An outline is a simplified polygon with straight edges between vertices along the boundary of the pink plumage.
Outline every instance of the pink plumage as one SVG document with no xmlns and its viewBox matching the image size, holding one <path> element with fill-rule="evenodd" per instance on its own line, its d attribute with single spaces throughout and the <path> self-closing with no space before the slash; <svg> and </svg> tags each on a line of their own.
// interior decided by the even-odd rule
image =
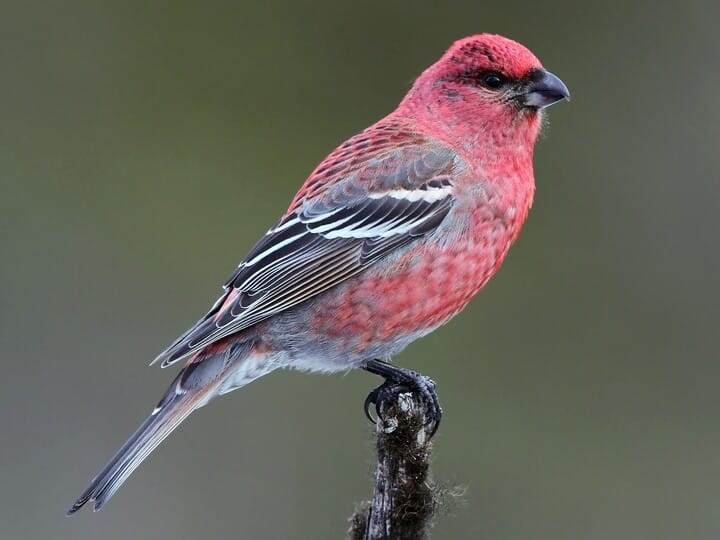
<svg viewBox="0 0 720 540">
<path fill-rule="evenodd" d="M 483 34 L 457 41 L 438 61 L 423 72 L 394 112 L 339 146 L 312 172 L 276 225 L 252 248 L 224 285 L 224 292 L 210 310 L 156 359 L 164 367 L 185 358 L 185 365 L 148 419 L 94 479 L 68 512 L 72 514 L 90 500 L 99 510 L 140 463 L 188 414 L 215 398 L 278 368 L 331 372 L 357 367 L 409 384 L 425 385 L 416 373 L 382 362 L 459 313 L 499 268 L 528 214 L 534 191 L 532 156 L 545 107 L 570 96 L 562 81 L 544 69 L 536 57 L 522 45 L 500 36 Z M 435 397 L 424 385 L 425 396 Z"/>
</svg>

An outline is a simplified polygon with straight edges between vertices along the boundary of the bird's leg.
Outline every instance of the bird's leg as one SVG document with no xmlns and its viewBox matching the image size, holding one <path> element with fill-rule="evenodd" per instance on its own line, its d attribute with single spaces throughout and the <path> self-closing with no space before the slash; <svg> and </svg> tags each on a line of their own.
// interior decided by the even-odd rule
<svg viewBox="0 0 720 540">
<path fill-rule="evenodd" d="M 442 417 L 442 412 L 435 389 L 436 385 L 432 379 L 419 373 L 376 359 L 364 361 L 361 366 L 364 370 L 383 377 L 386 381 L 368 394 L 364 404 L 364 412 L 371 422 L 375 422 L 369 412 L 370 405 L 374 406 L 379 415 L 379 404 L 398 392 L 405 391 L 414 392 L 423 402 L 427 411 L 427 426 L 431 425 L 430 438 L 434 435 L 438 428 Z"/>
</svg>

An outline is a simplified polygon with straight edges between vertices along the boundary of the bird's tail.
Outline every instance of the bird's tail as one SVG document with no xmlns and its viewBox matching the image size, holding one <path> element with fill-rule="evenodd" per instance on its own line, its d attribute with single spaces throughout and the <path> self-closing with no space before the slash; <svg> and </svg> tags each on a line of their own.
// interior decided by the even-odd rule
<svg viewBox="0 0 720 540">
<path fill-rule="evenodd" d="M 68 511 L 66 515 L 72 515 L 88 502 L 94 502 L 94 511 L 99 510 L 112 496 L 128 477 L 157 446 L 186 418 L 195 410 L 206 404 L 215 396 L 221 394 L 236 371 L 230 365 L 247 354 L 247 350 L 238 352 L 236 343 L 223 351 L 191 360 L 178 375 L 156 407 L 150 415 L 91 482 L 85 490 Z M 240 346 L 249 350 L 249 344 L 241 344 Z"/>
</svg>

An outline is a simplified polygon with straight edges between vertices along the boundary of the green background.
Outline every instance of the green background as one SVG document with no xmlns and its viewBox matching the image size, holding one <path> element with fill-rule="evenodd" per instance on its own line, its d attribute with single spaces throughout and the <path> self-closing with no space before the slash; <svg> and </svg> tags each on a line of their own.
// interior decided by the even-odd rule
<svg viewBox="0 0 720 540">
<path fill-rule="evenodd" d="M 416 2 L 1 2 L 0 7 L 0 342 L 3 362 L 0 383 L 0 539 L 342 539 L 355 503 L 370 495 L 372 456 L 371 428 L 361 413 L 362 400 L 378 380 L 360 371 L 331 377 L 279 371 L 199 412 L 153 454 L 101 513 L 62 517 L 76 496 L 154 405 L 175 373 L 144 366 L 213 302 L 223 281 L 252 244 L 279 216 L 306 175 L 335 145 L 392 110 L 418 74 L 459 37 L 483 31 L 502 33 L 529 46 L 572 90 L 573 101 L 552 107 L 550 124 L 536 150 L 537 197 L 529 221 L 501 272 L 461 316 L 396 359 L 435 378 L 446 415 L 436 440 L 433 471 L 439 482 L 468 486 L 463 504 L 453 505 L 437 522 L 434 539 L 717 539 L 720 535 L 720 365 L 718 361 L 720 158 L 718 2 Z"/>
</svg>

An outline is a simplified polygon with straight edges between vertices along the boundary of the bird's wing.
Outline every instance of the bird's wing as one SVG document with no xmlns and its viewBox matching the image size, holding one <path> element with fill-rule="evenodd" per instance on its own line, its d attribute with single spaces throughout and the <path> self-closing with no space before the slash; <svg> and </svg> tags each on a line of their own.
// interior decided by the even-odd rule
<svg viewBox="0 0 720 540">
<path fill-rule="evenodd" d="M 358 273 L 400 247 L 435 230 L 445 217 L 453 204 L 451 176 L 458 159 L 454 152 L 433 142 L 409 137 L 384 137 L 372 142 L 361 133 L 336 150 L 314 171 L 296 197 L 285 216 L 255 245 L 224 285 L 224 292 L 209 312 L 156 359 L 164 367 L 225 337 L 242 330 L 321 293 Z"/>
</svg>

